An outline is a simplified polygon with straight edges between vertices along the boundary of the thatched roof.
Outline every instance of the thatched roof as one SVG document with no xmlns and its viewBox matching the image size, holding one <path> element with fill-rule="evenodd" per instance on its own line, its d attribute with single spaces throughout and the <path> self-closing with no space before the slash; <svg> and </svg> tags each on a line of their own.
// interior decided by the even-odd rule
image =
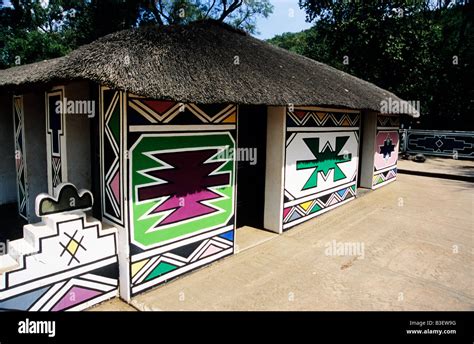
<svg viewBox="0 0 474 344">
<path fill-rule="evenodd" d="M 65 57 L 12 68 L 0 71 L 0 87 L 13 87 L 68 80 L 88 80 L 139 95 L 160 99 L 170 99 L 183 102 L 282 105 L 307 105 L 332 106 L 379 111 L 381 100 L 401 100 L 395 95 L 372 84 L 324 64 L 287 51 L 247 35 L 226 25 L 210 21 L 203 21 L 184 26 L 147 27 L 117 32 L 103 37 L 70 53 Z"/>
</svg>

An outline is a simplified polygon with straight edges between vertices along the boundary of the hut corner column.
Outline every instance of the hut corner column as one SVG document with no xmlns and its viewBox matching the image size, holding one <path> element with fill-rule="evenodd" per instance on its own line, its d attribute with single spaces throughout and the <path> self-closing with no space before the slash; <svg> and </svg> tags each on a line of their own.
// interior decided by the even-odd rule
<svg viewBox="0 0 474 344">
<path fill-rule="evenodd" d="M 372 188 L 374 169 L 374 150 L 377 126 L 377 113 L 373 112 L 367 112 L 362 114 L 362 128 L 361 139 L 362 143 L 361 148 L 360 176 L 359 187 L 371 189 Z"/>
<path fill-rule="evenodd" d="M 264 211 L 264 225 L 265 229 L 278 233 L 282 233 L 283 209 L 284 172 L 285 163 L 284 159 L 285 139 L 285 125 L 286 107 L 268 107 L 267 111 L 268 115 L 267 129 L 266 162 L 265 202 Z"/>
</svg>

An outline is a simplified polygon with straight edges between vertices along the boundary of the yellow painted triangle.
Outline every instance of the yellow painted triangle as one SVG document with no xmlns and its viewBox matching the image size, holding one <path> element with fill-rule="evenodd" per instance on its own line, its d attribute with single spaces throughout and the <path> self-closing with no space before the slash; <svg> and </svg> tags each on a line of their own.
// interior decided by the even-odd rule
<svg viewBox="0 0 474 344">
<path fill-rule="evenodd" d="M 222 121 L 224 123 L 234 123 L 236 122 L 236 118 L 235 113 L 233 113 Z"/>
<path fill-rule="evenodd" d="M 149 260 L 150 259 L 146 259 L 132 264 L 131 269 L 132 277 L 134 277 L 143 267 Z"/>
<path fill-rule="evenodd" d="M 308 201 L 308 202 L 301 203 L 300 206 L 301 207 L 306 211 L 307 211 L 312 203 L 312 201 Z"/>
</svg>

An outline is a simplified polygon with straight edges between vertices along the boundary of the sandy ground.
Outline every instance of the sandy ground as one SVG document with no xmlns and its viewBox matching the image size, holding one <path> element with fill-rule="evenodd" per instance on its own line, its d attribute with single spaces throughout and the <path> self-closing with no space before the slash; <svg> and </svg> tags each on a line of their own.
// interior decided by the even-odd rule
<svg viewBox="0 0 474 344">
<path fill-rule="evenodd" d="M 399 174 L 398 181 L 390 184 L 302 225 L 289 230 L 282 235 L 263 240 L 256 234 L 259 245 L 250 245 L 252 233 L 244 235 L 247 249 L 240 249 L 240 253 L 200 270 L 133 298 L 131 302 L 135 308 L 142 310 L 474 310 L 474 183 Z M 97 306 L 91 310 L 134 310 L 118 299 Z M 360 251 L 336 251 L 345 244 L 348 248 L 353 242 Z M 328 250 L 335 245 L 336 250 Z"/>
<path fill-rule="evenodd" d="M 427 173 L 433 173 L 444 174 L 448 176 L 461 176 L 474 178 L 474 160 L 457 160 L 448 158 L 432 157 L 426 156 L 426 161 L 422 163 L 415 162 L 410 160 L 399 160 L 397 164 L 398 169 L 401 170 L 415 171 Z"/>
</svg>

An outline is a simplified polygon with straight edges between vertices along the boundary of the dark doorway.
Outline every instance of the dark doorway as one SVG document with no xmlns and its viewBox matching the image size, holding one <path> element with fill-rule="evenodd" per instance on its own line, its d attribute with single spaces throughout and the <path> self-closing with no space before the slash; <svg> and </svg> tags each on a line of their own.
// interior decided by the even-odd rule
<svg viewBox="0 0 474 344">
<path fill-rule="evenodd" d="M 9 241 L 19 239 L 23 237 L 23 226 L 28 223 L 24 218 L 19 215 L 17 203 L 11 203 L 7 204 L 0 205 L 0 242 L 5 244 Z M 7 253 L 0 249 L 0 255 Z"/>
<path fill-rule="evenodd" d="M 266 106 L 239 106 L 238 125 L 238 154 L 237 158 L 246 158 L 248 159 L 238 161 L 237 168 L 237 227 L 248 226 L 263 229 L 265 188 L 266 137 L 267 125 L 267 111 Z"/>
</svg>

